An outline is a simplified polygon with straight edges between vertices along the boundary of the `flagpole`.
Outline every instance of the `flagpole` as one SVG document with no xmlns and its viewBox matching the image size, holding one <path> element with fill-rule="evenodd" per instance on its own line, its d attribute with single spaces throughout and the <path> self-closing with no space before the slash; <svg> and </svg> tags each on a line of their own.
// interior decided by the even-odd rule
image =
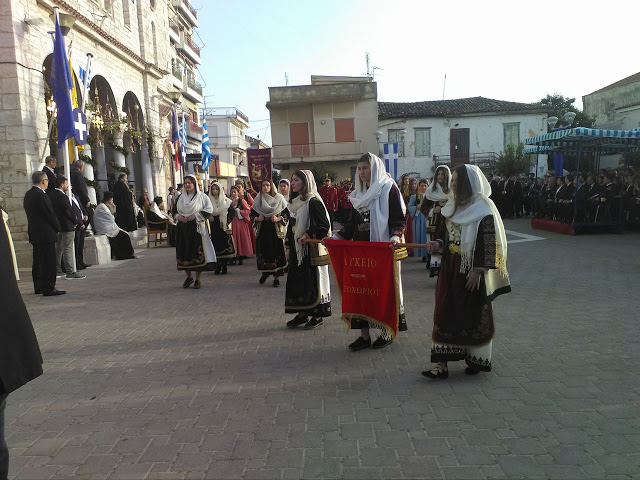
<svg viewBox="0 0 640 480">
<path fill-rule="evenodd" d="M 87 93 L 89 85 L 89 74 L 91 67 L 92 59 L 93 55 L 91 53 L 87 53 L 87 66 L 85 72 L 85 76 L 83 82 L 82 104 L 81 107 L 82 112 L 84 113 L 87 99 Z"/>
</svg>

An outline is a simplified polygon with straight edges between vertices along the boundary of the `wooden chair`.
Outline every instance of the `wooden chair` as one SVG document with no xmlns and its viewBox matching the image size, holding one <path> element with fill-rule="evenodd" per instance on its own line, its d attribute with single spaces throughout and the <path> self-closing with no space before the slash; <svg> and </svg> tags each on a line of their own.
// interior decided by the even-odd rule
<svg viewBox="0 0 640 480">
<path fill-rule="evenodd" d="M 154 235 L 154 248 L 159 244 L 157 243 L 167 242 L 168 246 L 168 229 L 169 225 L 168 222 L 152 222 L 147 219 L 147 211 L 145 211 L 144 215 L 147 232 L 147 248 L 150 248 L 151 236 Z M 163 239 L 163 233 L 165 236 Z"/>
</svg>

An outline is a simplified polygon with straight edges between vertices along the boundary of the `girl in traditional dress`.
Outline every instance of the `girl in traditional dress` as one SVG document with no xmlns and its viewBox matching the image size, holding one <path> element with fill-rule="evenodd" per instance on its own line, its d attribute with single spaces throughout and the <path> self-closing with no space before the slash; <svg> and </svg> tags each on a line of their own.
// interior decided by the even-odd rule
<svg viewBox="0 0 640 480">
<path fill-rule="evenodd" d="M 184 193 L 176 200 L 173 214 L 177 222 L 176 231 L 176 254 L 178 270 L 184 270 L 187 276 L 183 284 L 183 288 L 189 288 L 193 283 L 193 289 L 201 288 L 200 278 L 202 271 L 207 270 L 210 264 L 216 263 L 216 257 L 213 245 L 211 241 L 209 227 L 207 219 L 211 217 L 213 209 L 208 196 L 203 193 L 197 191 L 195 178 L 187 175 L 184 180 Z M 195 283 L 192 277 L 193 270 L 196 274 Z"/>
<path fill-rule="evenodd" d="M 216 254 L 218 262 L 216 267 L 215 274 L 227 274 L 227 266 L 235 257 L 235 248 L 232 233 L 231 223 L 236 211 L 231 207 L 232 201 L 225 194 L 224 188 L 221 183 L 216 181 L 211 184 L 209 191 L 209 197 L 213 209 L 212 213 L 211 228 L 211 238 Z"/>
<path fill-rule="evenodd" d="M 445 219 L 440 212 L 451 197 L 450 191 L 451 175 L 449 168 L 445 165 L 437 167 L 431 184 L 427 190 L 425 195 L 427 200 L 425 204 L 427 212 L 427 241 L 431 241 L 437 238 L 442 238 L 445 230 Z M 427 267 L 430 271 L 430 277 L 437 276 L 440 269 L 441 259 L 440 253 L 434 252 L 431 254 L 429 263 Z"/>
<path fill-rule="evenodd" d="M 232 236 L 235 243 L 236 253 L 239 265 L 243 265 L 243 259 L 254 254 L 255 252 L 252 241 L 252 229 L 250 220 L 251 208 L 241 196 L 238 188 L 235 186 L 230 188 L 230 195 L 231 203 L 230 208 L 234 213 L 231 224 L 232 228 Z"/>
<path fill-rule="evenodd" d="M 289 202 L 290 196 L 290 181 L 286 179 L 281 179 L 278 186 L 279 190 L 279 191 L 288 203 Z"/>
<path fill-rule="evenodd" d="M 323 317 L 331 316 L 330 280 L 328 267 L 329 258 L 324 245 L 302 243 L 302 239 L 322 239 L 331 235 L 330 218 L 324 203 L 317 190 L 317 186 L 312 172 L 307 169 L 293 173 L 291 183 L 291 198 L 288 209 L 291 213 L 290 225 L 295 225 L 289 229 L 289 268 L 287 278 L 285 300 L 285 313 L 297 313 L 295 318 L 286 323 L 288 327 L 296 327 L 304 324 L 304 329 L 313 329 L 323 324 Z"/>
<path fill-rule="evenodd" d="M 414 243 L 425 244 L 427 240 L 426 228 L 426 218 L 423 212 L 425 200 L 424 196 L 428 187 L 428 183 L 426 179 L 421 179 L 418 184 L 418 192 L 410 197 L 408 208 L 409 213 L 413 220 L 413 225 Z M 422 257 L 422 261 L 426 262 L 427 253 L 426 249 L 415 249 L 414 252 L 415 256 Z"/>
<path fill-rule="evenodd" d="M 494 333 L 492 302 L 497 296 L 511 291 L 506 265 L 507 259 L 507 242 L 501 217 L 495 205 L 489 198 L 491 191 L 489 184 L 481 170 L 476 165 L 461 165 L 453 171 L 451 186 L 454 198 L 446 204 L 441 213 L 446 219 L 446 229 L 443 236 L 429 242 L 426 247 L 432 252 L 443 251 L 442 266 L 437 285 L 432 338 L 431 360 L 436 366 L 421 373 L 426 377 L 443 379 L 448 377 L 447 361 L 465 360 L 467 365 L 466 374 L 475 374 L 481 371 L 491 371 L 492 340 Z"/>
<path fill-rule="evenodd" d="M 349 198 L 353 208 L 352 220 L 337 233 L 333 238 L 350 240 L 399 243 L 403 235 L 406 216 L 406 208 L 401 194 L 396 184 L 387 174 L 382 159 L 371 153 L 367 153 L 360 158 L 357 165 L 356 186 Z M 377 348 L 382 348 L 390 344 L 393 340 L 393 335 L 376 323 L 356 319 L 352 319 L 350 323 L 351 329 L 360 329 L 361 336 L 348 346 L 354 352 L 368 347 Z M 399 331 L 407 331 L 407 325 L 404 310 L 400 265 L 398 261 L 398 277 L 400 301 L 399 324 Z M 369 332 L 370 328 L 382 330 L 378 338 L 372 344 Z M 397 249 L 395 259 L 399 260 L 407 257 L 406 249 Z"/>
<path fill-rule="evenodd" d="M 264 180 L 261 186 L 261 192 L 256 196 L 252 207 L 251 216 L 256 234 L 256 253 L 258 270 L 262 272 L 260 283 L 264 284 L 270 275 L 274 275 L 273 286 L 277 288 L 280 284 L 279 278 L 287 267 L 287 261 L 284 244 L 289 216 L 285 199 L 276 189 L 271 180 Z"/>
</svg>

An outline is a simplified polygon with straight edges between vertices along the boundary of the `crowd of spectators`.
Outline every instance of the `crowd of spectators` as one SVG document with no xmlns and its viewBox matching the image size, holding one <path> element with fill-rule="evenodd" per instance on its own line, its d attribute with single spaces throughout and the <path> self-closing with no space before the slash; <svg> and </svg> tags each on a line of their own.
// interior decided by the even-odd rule
<svg viewBox="0 0 640 480">
<path fill-rule="evenodd" d="M 629 223 L 640 223 L 640 177 L 631 168 L 621 172 L 614 169 L 604 169 L 597 172 L 572 172 L 566 175 L 557 177 L 550 171 L 541 178 L 536 178 L 531 172 L 526 178 L 513 176 L 504 178 L 497 177 L 490 173 L 487 177 L 492 189 L 491 198 L 504 218 L 523 217 L 552 220 L 571 224 L 574 217 L 577 222 L 592 222 L 617 221 L 621 212 L 623 221 Z"/>
</svg>

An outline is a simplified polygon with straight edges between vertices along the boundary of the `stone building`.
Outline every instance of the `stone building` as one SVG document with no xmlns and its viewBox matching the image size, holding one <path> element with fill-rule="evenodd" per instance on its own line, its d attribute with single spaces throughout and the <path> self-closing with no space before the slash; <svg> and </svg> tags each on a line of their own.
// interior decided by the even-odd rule
<svg viewBox="0 0 640 480">
<path fill-rule="evenodd" d="M 585 114 L 595 119 L 595 128 L 625 130 L 629 129 L 640 128 L 640 72 L 639 72 L 582 97 Z"/>
<path fill-rule="evenodd" d="M 48 123 L 54 107 L 49 80 L 52 54 L 52 39 L 48 32 L 53 29 L 53 8 L 58 6 L 62 20 L 76 20 L 65 39 L 77 83 L 81 69 L 86 68 L 87 54 L 93 54 L 89 85 L 86 93 L 80 80 L 78 104 L 86 94 L 90 144 L 80 154 L 87 162 L 85 176 L 95 188 L 90 188 L 91 202 L 97 202 L 101 195 L 94 190 L 107 190 L 120 171 L 130 171 L 129 180 L 138 195 L 144 187 L 151 195 L 166 195 L 167 187 L 177 180 L 171 162 L 171 107 L 177 102 L 189 120 L 190 144 L 194 151 L 200 147 L 194 142 L 198 132 L 198 103 L 202 101 L 202 90 L 195 80 L 195 68 L 200 62 L 199 51 L 192 38 L 192 30 L 197 27 L 197 12 L 184 0 L 10 0 L 0 13 L 0 32 L 3 40 L 0 45 L 0 196 L 4 197 L 21 267 L 30 266 L 30 249 L 27 245 L 27 222 L 22 206 L 23 197 L 30 185 L 31 172 L 42 169 L 43 154 L 61 155 L 57 148 L 55 127 L 51 140 L 47 142 Z M 172 66 L 178 64 L 186 68 L 180 84 Z"/>
</svg>

